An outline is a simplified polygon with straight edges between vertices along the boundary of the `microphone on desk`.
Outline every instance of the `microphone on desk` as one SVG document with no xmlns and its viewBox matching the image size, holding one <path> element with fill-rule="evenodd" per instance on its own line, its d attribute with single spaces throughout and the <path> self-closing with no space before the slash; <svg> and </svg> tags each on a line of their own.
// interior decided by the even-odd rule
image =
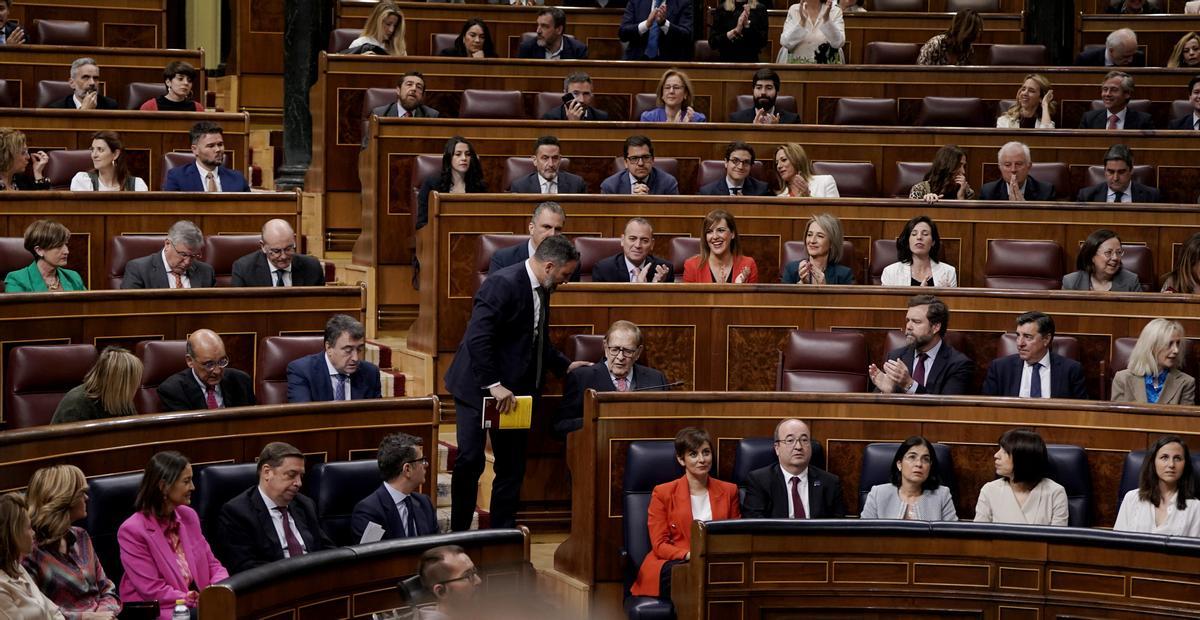
<svg viewBox="0 0 1200 620">
<path fill-rule="evenodd" d="M 629 391 L 636 392 L 654 390 L 667 389 L 678 386 L 683 385 L 686 381 L 681 380 L 670 383 L 659 385 L 640 387 Z"/>
</svg>

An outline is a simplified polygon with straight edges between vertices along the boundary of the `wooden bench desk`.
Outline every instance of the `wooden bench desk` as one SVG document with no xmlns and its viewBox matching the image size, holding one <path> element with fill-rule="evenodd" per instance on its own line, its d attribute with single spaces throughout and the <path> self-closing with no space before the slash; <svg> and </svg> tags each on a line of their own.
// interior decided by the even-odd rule
<svg viewBox="0 0 1200 620">
<path fill-rule="evenodd" d="M 162 72 L 169 62 L 177 60 L 186 61 L 198 70 L 198 81 L 192 87 L 200 100 L 206 88 L 203 50 L 149 49 L 134 45 L 119 47 L 80 47 L 34 45 L 0 46 L 0 76 L 11 84 L 18 81 L 20 90 L 20 107 L 36 108 L 39 81 L 48 80 L 66 83 L 72 62 L 77 58 L 90 57 L 96 60 L 101 72 L 100 93 L 115 99 L 121 104 L 125 104 L 125 88 L 131 82 L 146 82 L 162 84 Z M 15 3 L 13 9 L 14 13 L 21 8 L 23 3 Z"/>
<path fill-rule="evenodd" d="M 166 48 L 166 10 L 167 0 L 90 0 L 83 2 L 76 0 L 28 0 L 13 3 L 9 18 L 20 22 L 25 29 L 27 38 L 32 35 L 33 19 L 81 20 L 91 22 L 97 45 L 106 47 Z"/>
</svg>

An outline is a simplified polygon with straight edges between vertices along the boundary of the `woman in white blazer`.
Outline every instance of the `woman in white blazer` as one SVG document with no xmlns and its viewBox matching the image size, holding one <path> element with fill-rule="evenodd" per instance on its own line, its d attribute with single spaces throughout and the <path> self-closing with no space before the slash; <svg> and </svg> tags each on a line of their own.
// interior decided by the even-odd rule
<svg viewBox="0 0 1200 620">
<path fill-rule="evenodd" d="M 886 286 L 919 286 L 958 287 L 955 267 L 940 261 L 942 247 L 936 225 L 929 217 L 922 215 L 909 220 L 896 241 L 898 261 L 887 266 L 881 274 L 881 283 Z"/>
<path fill-rule="evenodd" d="M 831 175 L 820 175 L 814 174 L 811 162 L 803 147 L 795 142 L 778 146 L 775 158 L 776 169 L 781 183 L 778 194 L 781 197 L 810 197 L 821 198 L 840 197 L 835 180 Z"/>
<path fill-rule="evenodd" d="M 1194 474 L 1190 454 L 1186 445 L 1179 436 L 1169 435 L 1160 438 L 1147 452 L 1141 468 L 1138 488 L 1128 491 L 1124 497 L 1113 530 L 1139 532 L 1177 536 L 1200 537 L 1200 500 L 1194 496 Z"/>
<path fill-rule="evenodd" d="M 860 516 L 863 519 L 897 519 L 935 521 L 958 521 L 950 489 L 942 484 L 937 474 L 938 466 L 936 455 L 930 442 L 922 436 L 912 436 L 902 443 L 896 451 L 891 472 L 891 482 L 875 485 L 869 493 Z"/>
</svg>

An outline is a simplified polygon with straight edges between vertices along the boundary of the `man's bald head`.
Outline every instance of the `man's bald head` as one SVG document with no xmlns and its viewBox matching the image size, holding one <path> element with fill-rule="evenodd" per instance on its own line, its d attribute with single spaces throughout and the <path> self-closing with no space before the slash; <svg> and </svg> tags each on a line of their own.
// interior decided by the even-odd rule
<svg viewBox="0 0 1200 620">
<path fill-rule="evenodd" d="M 273 219 L 266 222 L 262 228 L 261 234 L 260 245 L 269 262 L 273 269 L 286 269 L 290 267 L 293 255 L 296 250 L 296 242 L 295 233 L 292 227 L 285 219 Z"/>
<path fill-rule="evenodd" d="M 215 386 L 219 385 L 222 378 L 224 369 L 228 362 L 225 348 L 222 338 L 214 331 L 207 329 L 200 329 L 189 335 L 186 345 L 186 362 L 199 380 L 207 385 Z"/>
</svg>

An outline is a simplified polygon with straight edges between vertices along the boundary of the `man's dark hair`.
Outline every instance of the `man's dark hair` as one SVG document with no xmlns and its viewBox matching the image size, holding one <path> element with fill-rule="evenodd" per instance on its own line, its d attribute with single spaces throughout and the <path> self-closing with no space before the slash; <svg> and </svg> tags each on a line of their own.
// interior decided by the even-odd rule
<svg viewBox="0 0 1200 620">
<path fill-rule="evenodd" d="M 1131 149 L 1127 146 L 1123 144 L 1114 144 L 1108 148 L 1103 158 L 1104 163 L 1114 160 L 1124 161 L 1132 172 L 1134 165 L 1134 158 Z"/>
<path fill-rule="evenodd" d="M 305 455 L 297 448 L 285 442 L 271 442 L 266 445 L 261 452 L 257 460 L 257 472 L 261 474 L 263 468 L 268 465 L 273 468 L 280 467 L 286 458 L 293 457 L 303 460 Z"/>
<path fill-rule="evenodd" d="M 184 61 L 175 60 L 167 64 L 164 69 L 163 76 L 164 81 L 169 81 L 178 75 L 183 75 L 189 78 L 195 84 L 198 78 L 197 70 L 189 63 Z"/>
<path fill-rule="evenodd" d="M 191 144 L 196 145 L 203 136 L 211 134 L 219 134 L 223 136 L 223 129 L 216 123 L 209 121 L 200 121 L 193 125 L 189 133 Z"/>
<path fill-rule="evenodd" d="M 1021 314 L 1016 321 L 1016 325 L 1019 327 L 1031 322 L 1035 322 L 1040 335 L 1048 335 L 1053 336 L 1055 333 L 1055 325 L 1053 319 L 1049 316 L 1039 311 L 1032 311 Z"/>
<path fill-rule="evenodd" d="M 450 578 L 445 563 L 449 557 L 467 553 L 462 547 L 455 545 L 444 545 L 429 549 L 423 553 L 419 561 L 419 575 L 426 590 L 432 591 L 432 587 Z"/>
<path fill-rule="evenodd" d="M 645 146 L 649 148 L 649 153 L 652 158 L 654 155 L 654 150 L 652 142 L 650 138 L 643 135 L 634 135 L 626 138 L 624 145 L 622 156 L 624 157 L 628 156 L 629 150 L 632 147 L 636 147 Z"/>
<path fill-rule="evenodd" d="M 1194 89 L 1196 84 L 1200 82 L 1200 75 L 1192 77 L 1188 84 L 1188 91 L 1189 93 Z"/>
<path fill-rule="evenodd" d="M 555 6 L 546 6 L 537 12 L 538 16 L 549 15 L 552 17 L 555 28 L 565 28 L 567 21 L 566 13 L 561 9 Z"/>
<path fill-rule="evenodd" d="M 569 74 L 564 78 L 564 92 L 569 91 L 569 85 L 573 83 L 587 83 L 591 84 L 593 83 L 592 79 L 588 73 L 581 71 L 577 71 Z"/>
<path fill-rule="evenodd" d="M 762 68 L 754 73 L 752 79 L 752 87 L 760 81 L 769 80 L 774 84 L 776 91 L 779 91 L 781 84 L 780 76 L 773 70 L 769 68 Z"/>
<path fill-rule="evenodd" d="M 893 459 L 893 466 L 890 472 L 890 482 L 898 488 L 902 486 L 901 472 L 898 466 L 910 450 L 917 445 L 924 445 L 928 451 L 930 459 L 929 473 L 926 479 L 922 484 L 922 491 L 935 491 L 941 484 L 938 462 L 934 446 L 925 438 L 921 436 L 911 436 L 899 445 Z"/>
<path fill-rule="evenodd" d="M 571 261 L 578 261 L 580 257 L 579 252 L 570 240 L 564 235 L 553 235 L 543 240 L 538 246 L 534 254 L 535 259 L 542 262 L 550 262 L 556 265 L 562 265 Z"/>
<path fill-rule="evenodd" d="M 348 333 L 353 340 L 365 339 L 365 330 L 363 324 L 352 317 L 344 314 L 337 314 L 330 318 L 326 325 L 324 335 L 324 341 L 326 345 L 331 347 L 335 345 L 339 337 L 344 333 Z"/>
<path fill-rule="evenodd" d="M 939 337 L 944 337 L 948 328 L 949 316 L 949 312 L 947 307 L 940 299 L 933 295 L 917 295 L 909 299 L 908 304 L 908 308 L 912 308 L 918 306 L 927 305 L 927 319 L 931 324 L 936 323 L 940 325 L 938 333 Z"/>
<path fill-rule="evenodd" d="M 393 480 L 402 474 L 404 465 L 413 461 L 417 452 L 416 448 L 422 445 L 423 439 L 405 433 L 399 432 L 385 436 L 381 442 L 377 454 L 377 461 L 380 472 L 384 480 Z"/>
<path fill-rule="evenodd" d="M 749 152 L 752 166 L 757 158 L 754 149 L 747 142 L 736 140 L 729 143 L 726 148 L 724 157 L 727 161 L 734 151 L 743 150 Z"/>
<path fill-rule="evenodd" d="M 535 154 L 540 147 L 546 145 L 550 145 L 560 147 L 560 143 L 557 137 L 552 135 L 546 135 L 540 137 L 536 140 L 534 152 Z"/>
<path fill-rule="evenodd" d="M 1010 455 L 1012 462 L 1012 482 L 1034 487 L 1049 475 L 1049 462 L 1047 448 L 1042 438 L 1036 432 L 1025 429 L 1011 429 L 1003 434 L 998 441 L 999 446 Z"/>
<path fill-rule="evenodd" d="M 422 72 L 414 70 L 405 73 L 398 78 L 397 82 L 397 86 L 402 85 L 405 79 L 411 76 L 420 78 L 423 84 L 426 82 L 425 78 Z"/>
</svg>

